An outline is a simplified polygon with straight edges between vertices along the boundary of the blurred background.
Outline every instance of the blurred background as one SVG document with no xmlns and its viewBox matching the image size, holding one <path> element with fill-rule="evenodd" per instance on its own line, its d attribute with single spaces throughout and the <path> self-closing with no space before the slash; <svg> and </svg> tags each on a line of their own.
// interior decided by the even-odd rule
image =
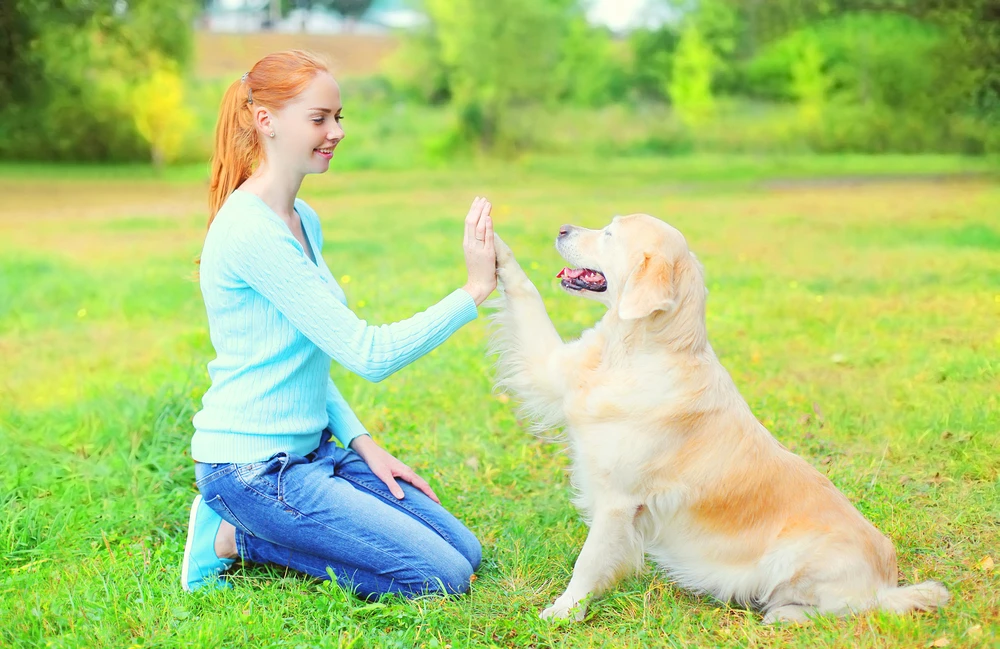
<svg viewBox="0 0 1000 649">
<path fill-rule="evenodd" d="M 995 0 L 153 0 L 5 0 L 0 7 L 0 160 L 135 163 L 162 165 L 204 164 L 208 160 L 218 102 L 224 88 L 268 51 L 306 48 L 326 56 L 343 86 L 348 131 L 363 131 L 366 137 L 347 138 L 339 169 L 422 166 L 473 156 L 511 158 L 533 153 L 610 156 L 673 156 L 686 154 L 927 153 L 981 156 L 1000 153 L 1000 3 Z"/>
</svg>

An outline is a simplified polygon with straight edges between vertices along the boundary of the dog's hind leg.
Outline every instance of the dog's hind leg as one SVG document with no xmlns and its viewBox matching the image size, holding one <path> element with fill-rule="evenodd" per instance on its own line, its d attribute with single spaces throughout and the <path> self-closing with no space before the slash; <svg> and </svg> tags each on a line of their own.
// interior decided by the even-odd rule
<svg viewBox="0 0 1000 649">
<path fill-rule="evenodd" d="M 597 508 L 587 539 L 575 564 L 573 574 L 565 592 L 540 614 L 542 618 L 547 618 L 583 620 L 590 598 L 598 596 L 610 588 L 622 577 L 640 568 L 644 559 L 642 540 L 634 524 L 636 508 L 624 506 L 611 509 Z"/>
<path fill-rule="evenodd" d="M 519 399 L 535 423 L 544 428 L 562 426 L 562 401 L 567 391 L 566 348 L 547 313 L 539 292 L 518 264 L 510 248 L 497 236 L 495 241 L 501 298 L 487 304 L 498 309 L 492 317 L 495 326 L 491 340 L 491 351 L 498 354 L 498 385 L 513 392 Z"/>
</svg>

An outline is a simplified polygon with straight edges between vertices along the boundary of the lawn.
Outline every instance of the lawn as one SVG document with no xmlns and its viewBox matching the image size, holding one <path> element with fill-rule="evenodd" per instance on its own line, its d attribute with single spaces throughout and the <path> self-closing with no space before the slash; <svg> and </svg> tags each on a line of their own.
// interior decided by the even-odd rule
<svg viewBox="0 0 1000 649">
<path fill-rule="evenodd" d="M 195 491 L 188 442 L 212 353 L 197 285 L 190 278 L 204 231 L 206 182 L 201 167 L 175 170 L 160 179 L 145 171 L 0 167 L 0 439 L 8 458 L 0 480 L 0 646 L 33 647 L 689 647 L 995 647 L 1000 633 L 1000 483 L 1000 186 L 995 177 L 917 179 L 902 174 L 982 170 L 957 159 L 864 159 L 651 158 L 602 162 L 543 160 L 414 171 L 353 171 L 308 178 L 302 193 L 324 219 L 325 257 L 360 315 L 375 324 L 405 318 L 462 285 L 461 218 L 477 193 L 492 198 L 496 225 L 540 289 L 562 335 L 574 337 L 600 317 L 600 306 L 561 294 L 553 278 L 562 265 L 551 244 L 560 223 L 600 227 L 613 215 L 643 210 L 678 226 L 707 269 L 709 339 L 757 415 L 783 443 L 821 469 L 897 547 L 902 580 L 938 579 L 953 592 L 953 602 L 939 613 L 901 617 L 878 613 L 847 620 L 823 619 L 808 627 L 765 627 L 757 615 L 681 591 L 650 567 L 596 602 L 581 625 L 543 623 L 537 613 L 562 592 L 587 530 L 570 503 L 565 454 L 525 432 L 505 395 L 493 395 L 485 316 L 465 327 L 439 349 L 376 386 L 335 368 L 334 378 L 376 438 L 429 479 L 443 500 L 484 542 L 484 561 L 469 596 L 363 604 L 338 588 L 270 567 L 248 566 L 235 571 L 233 591 L 185 594 L 178 583 L 188 508 Z M 890 175 L 876 182 L 802 181 L 835 173 Z"/>
</svg>

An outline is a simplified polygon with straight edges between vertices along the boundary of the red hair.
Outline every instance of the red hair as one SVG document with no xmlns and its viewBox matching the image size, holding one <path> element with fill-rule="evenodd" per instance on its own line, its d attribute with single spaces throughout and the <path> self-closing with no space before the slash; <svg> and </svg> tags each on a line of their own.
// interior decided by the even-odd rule
<svg viewBox="0 0 1000 649">
<path fill-rule="evenodd" d="M 226 91 L 221 103 L 216 131 L 214 152 L 211 162 L 211 175 L 209 195 L 209 226 L 225 201 L 252 173 L 264 154 L 259 135 L 253 123 L 253 108 L 260 105 L 277 111 L 303 91 L 319 72 L 329 72 L 327 65 L 314 54 L 299 49 L 268 54 L 259 61 L 241 78 L 232 83 Z"/>
</svg>

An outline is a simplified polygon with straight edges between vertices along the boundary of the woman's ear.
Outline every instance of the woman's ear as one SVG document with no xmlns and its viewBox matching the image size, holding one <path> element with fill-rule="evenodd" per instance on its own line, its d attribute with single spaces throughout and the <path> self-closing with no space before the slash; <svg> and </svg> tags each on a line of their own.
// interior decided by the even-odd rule
<svg viewBox="0 0 1000 649">
<path fill-rule="evenodd" d="M 271 117 L 267 108 L 260 106 L 254 109 L 253 118 L 253 122 L 256 129 L 261 135 L 268 135 L 273 129 Z"/>
<path fill-rule="evenodd" d="M 623 289 L 618 308 L 619 317 L 626 320 L 643 318 L 659 310 L 667 310 L 674 305 L 673 268 L 662 255 L 645 254 L 642 260 L 633 270 L 627 279 Z"/>
</svg>

